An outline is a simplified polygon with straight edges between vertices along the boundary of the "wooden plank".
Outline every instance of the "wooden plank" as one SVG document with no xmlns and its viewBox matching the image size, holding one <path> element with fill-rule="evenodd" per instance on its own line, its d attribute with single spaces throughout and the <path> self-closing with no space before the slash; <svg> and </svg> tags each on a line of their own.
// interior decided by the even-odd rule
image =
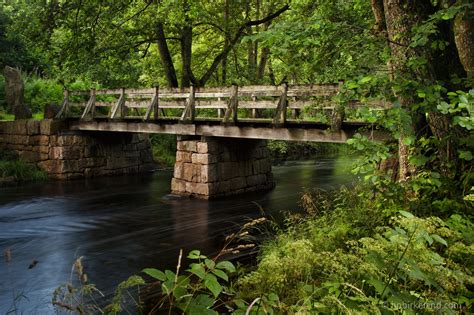
<svg viewBox="0 0 474 315">
<path fill-rule="evenodd" d="M 193 85 L 190 86 L 190 91 L 187 99 L 185 108 L 183 112 L 180 120 L 186 122 L 191 122 L 194 120 L 195 116 L 195 90 Z"/>
<path fill-rule="evenodd" d="M 81 119 L 83 119 L 90 113 L 92 113 L 92 117 L 93 119 L 95 108 L 95 103 L 96 93 L 95 89 L 91 89 L 90 93 L 90 97 L 84 110 L 82 116 L 81 114 Z"/>
<path fill-rule="evenodd" d="M 239 95 L 239 88 L 237 85 L 233 85 L 232 88 L 232 95 L 229 99 L 228 104 L 228 106 L 224 115 L 223 122 L 226 123 L 236 123 L 237 121 L 238 107 L 239 103 L 238 99 Z"/>
<path fill-rule="evenodd" d="M 63 91 L 64 99 L 62 103 L 59 111 L 55 117 L 58 119 L 63 117 L 67 117 L 69 113 L 69 92 L 67 89 Z"/>
<path fill-rule="evenodd" d="M 154 118 L 155 120 L 158 118 L 158 114 L 159 94 L 159 88 L 157 85 L 155 88 L 155 93 L 153 98 L 147 110 L 143 119 L 145 121 L 149 120 L 151 115 L 151 112 L 154 111 Z"/>
<path fill-rule="evenodd" d="M 283 83 L 282 86 L 283 87 L 283 91 L 279 100 L 277 107 L 276 113 L 274 117 L 273 122 L 275 124 L 285 124 L 286 120 L 287 106 L 288 103 L 287 98 L 288 87 L 287 83 Z"/>
<path fill-rule="evenodd" d="M 111 119 L 115 119 L 118 115 L 121 119 L 123 119 L 125 112 L 124 114 L 125 96 L 125 89 L 121 89 L 120 97 L 119 98 L 114 108 L 112 108 L 110 117 Z"/>
</svg>

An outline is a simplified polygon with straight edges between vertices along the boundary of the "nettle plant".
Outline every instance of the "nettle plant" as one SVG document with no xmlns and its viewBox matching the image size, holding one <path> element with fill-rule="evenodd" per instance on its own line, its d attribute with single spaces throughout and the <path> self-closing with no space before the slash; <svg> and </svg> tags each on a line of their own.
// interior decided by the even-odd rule
<svg viewBox="0 0 474 315">
<path fill-rule="evenodd" d="M 226 284 L 229 279 L 229 274 L 235 273 L 236 269 L 232 262 L 222 261 L 217 263 L 205 256 L 201 254 L 199 250 L 193 250 L 188 254 L 187 258 L 193 261 L 189 266 L 185 273 L 180 275 L 180 264 L 182 255 L 181 251 L 177 267 L 176 273 L 170 270 L 161 271 L 157 269 L 151 268 L 144 269 L 143 272 L 155 279 L 161 281 L 161 289 L 163 297 L 155 307 L 160 308 L 178 309 L 186 313 L 193 314 L 218 314 L 211 308 L 225 305 L 225 300 L 219 299 L 219 296 L 229 296 L 231 292 L 230 288 Z"/>
</svg>

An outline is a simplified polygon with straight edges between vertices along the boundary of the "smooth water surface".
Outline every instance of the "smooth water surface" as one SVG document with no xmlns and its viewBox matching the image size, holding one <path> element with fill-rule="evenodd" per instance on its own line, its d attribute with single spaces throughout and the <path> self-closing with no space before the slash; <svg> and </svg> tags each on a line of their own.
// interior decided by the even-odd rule
<svg viewBox="0 0 474 315">
<path fill-rule="evenodd" d="M 348 164 L 342 159 L 322 158 L 314 161 L 288 163 L 272 167 L 277 188 L 269 192 L 250 194 L 210 201 L 173 197 L 169 195 L 172 171 L 160 171 L 146 175 L 102 178 L 64 182 L 52 182 L 0 188 L 0 251 L 3 253 L 10 248 L 12 259 L 8 265 L 2 258 L 0 262 L 0 314 L 44 314 L 54 313 L 51 303 L 52 291 L 70 279 L 72 266 L 76 258 L 82 256 L 86 272 L 90 281 L 109 297 L 117 284 L 146 267 L 170 267 L 175 265 L 180 250 L 200 249 L 208 254 L 216 252 L 226 233 L 238 224 L 242 224 L 248 218 L 260 216 L 259 204 L 269 214 L 278 216 L 282 212 L 297 210 L 299 198 L 304 189 L 318 187 L 327 189 L 350 182 L 351 176 L 340 170 Z M 28 267 L 36 260 L 33 269 Z"/>
</svg>

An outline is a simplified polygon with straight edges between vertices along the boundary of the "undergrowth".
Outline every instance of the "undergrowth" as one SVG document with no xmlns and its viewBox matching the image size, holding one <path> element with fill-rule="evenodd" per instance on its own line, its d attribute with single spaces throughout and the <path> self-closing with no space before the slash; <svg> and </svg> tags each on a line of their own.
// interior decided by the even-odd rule
<svg viewBox="0 0 474 315">
<path fill-rule="evenodd" d="M 0 149 L 0 179 L 12 178 L 15 181 L 36 181 L 43 180 L 47 179 L 47 174 L 39 169 L 35 166 L 27 163 L 20 159 L 14 152 L 2 149 Z"/>
</svg>

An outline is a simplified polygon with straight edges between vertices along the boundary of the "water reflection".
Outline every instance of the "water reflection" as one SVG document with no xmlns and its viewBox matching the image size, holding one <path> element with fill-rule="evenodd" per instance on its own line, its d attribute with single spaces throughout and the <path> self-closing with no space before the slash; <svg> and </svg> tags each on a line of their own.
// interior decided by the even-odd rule
<svg viewBox="0 0 474 315">
<path fill-rule="evenodd" d="M 34 184 L 16 187 L 0 188 L 0 250 L 12 249 L 12 263 L 0 262 L 0 314 L 10 311 L 15 297 L 20 297 L 16 304 L 19 313 L 33 313 L 44 314 L 53 313 L 50 303 L 53 290 L 70 278 L 72 264 L 77 257 L 84 256 L 85 270 L 91 280 L 107 295 L 111 295 L 116 285 L 130 275 L 150 266 L 171 267 L 175 265 L 179 250 L 200 249 L 208 253 L 215 251 L 228 230 L 248 217 L 259 216 L 259 205 L 272 215 L 276 215 L 282 211 L 295 210 L 301 192 L 304 188 L 317 187 L 329 188 L 347 182 L 350 178 L 347 174 L 334 172 L 335 159 L 319 159 L 314 162 L 300 162 L 274 167 L 274 175 L 278 186 L 272 191 L 210 201 L 176 198 L 168 196 L 171 172 L 157 172 L 151 175 L 105 178 L 91 180 Z M 27 269 L 33 260 L 39 261 L 33 269 Z"/>
</svg>

